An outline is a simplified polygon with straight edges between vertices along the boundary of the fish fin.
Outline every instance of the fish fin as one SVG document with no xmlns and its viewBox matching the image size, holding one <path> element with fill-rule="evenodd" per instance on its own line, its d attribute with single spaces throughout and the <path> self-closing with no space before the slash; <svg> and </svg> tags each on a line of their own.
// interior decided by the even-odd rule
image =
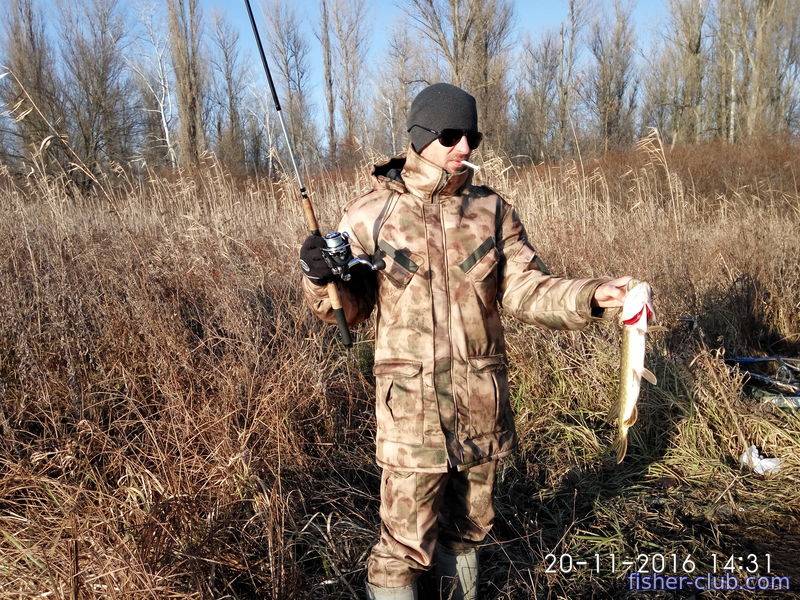
<svg viewBox="0 0 800 600">
<path fill-rule="evenodd" d="M 618 435 L 614 442 L 613 447 L 616 454 L 617 464 L 620 464 L 624 459 L 627 453 L 628 441 L 627 435 L 623 436 L 622 435 Z"/>
<path fill-rule="evenodd" d="M 606 418 L 606 422 L 613 424 L 617 420 L 619 412 L 619 403 L 616 399 L 611 405 L 607 413 Z"/>
<path fill-rule="evenodd" d="M 644 367 L 641 374 L 644 379 L 653 385 L 657 385 L 657 379 L 655 375 L 651 371 Z"/>
<path fill-rule="evenodd" d="M 631 415 L 625 422 L 625 424 L 629 427 L 630 427 L 636 423 L 638 419 L 638 405 L 634 405 Z"/>
</svg>

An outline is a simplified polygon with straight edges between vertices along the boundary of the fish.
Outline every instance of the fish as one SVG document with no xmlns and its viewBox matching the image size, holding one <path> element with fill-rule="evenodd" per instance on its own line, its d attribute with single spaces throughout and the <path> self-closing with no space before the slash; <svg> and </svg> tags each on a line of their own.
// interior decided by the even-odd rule
<svg viewBox="0 0 800 600">
<path fill-rule="evenodd" d="M 613 446 L 618 464 L 622 462 L 627 454 L 629 429 L 636 423 L 638 416 L 637 404 L 642 378 L 654 385 L 658 384 L 654 374 L 644 366 L 645 350 L 645 341 L 648 329 L 648 321 L 654 319 L 651 286 L 646 282 L 633 279 L 627 284 L 627 290 L 620 317 L 622 332 L 620 371 L 620 382 L 617 400 L 609 411 L 609 421 L 617 421 L 617 433 Z"/>
</svg>

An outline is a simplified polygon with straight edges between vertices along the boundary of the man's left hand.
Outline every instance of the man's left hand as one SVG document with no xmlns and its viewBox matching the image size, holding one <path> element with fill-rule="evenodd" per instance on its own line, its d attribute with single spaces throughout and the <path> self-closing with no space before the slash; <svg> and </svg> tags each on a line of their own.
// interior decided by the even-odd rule
<svg viewBox="0 0 800 600">
<path fill-rule="evenodd" d="M 623 276 L 611 280 L 604 284 L 599 286 L 596 291 L 592 300 L 592 305 L 596 307 L 603 308 L 621 307 L 627 292 L 626 287 L 628 283 L 632 278 L 631 276 Z"/>
</svg>

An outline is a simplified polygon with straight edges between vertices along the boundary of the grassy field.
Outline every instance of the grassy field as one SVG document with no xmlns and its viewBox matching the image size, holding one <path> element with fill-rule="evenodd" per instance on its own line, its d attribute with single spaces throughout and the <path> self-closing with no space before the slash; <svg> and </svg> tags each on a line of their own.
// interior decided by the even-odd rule
<svg viewBox="0 0 800 600">
<path fill-rule="evenodd" d="M 201 173 L 131 179 L 122 172 L 109 173 L 90 197 L 79 197 L 62 181 L 35 174 L 18 180 L 0 172 L 0 598 L 354 598 L 363 595 L 365 557 L 377 537 L 379 471 L 375 463 L 371 323 L 358 328 L 358 343 L 350 353 L 337 346 L 334 329 L 314 320 L 301 300 L 296 255 L 305 230 L 292 181 L 231 181 L 211 161 Z M 723 357 L 740 353 L 800 355 L 800 154 L 797 147 L 778 142 L 666 149 L 651 135 L 635 151 L 552 166 L 513 167 L 502 156 L 483 155 L 485 180 L 518 206 L 531 238 L 554 272 L 574 276 L 633 274 L 652 283 L 662 332 L 652 335 L 647 362 L 660 384 L 644 389 L 627 459 L 616 466 L 609 451 L 614 429 L 604 418 L 616 391 L 620 331 L 609 324 L 577 333 L 543 331 L 505 319 L 520 451 L 501 465 L 496 498 L 497 523 L 483 554 L 483 598 L 627 598 L 623 570 L 612 573 L 609 560 L 654 553 L 693 557 L 697 574 L 710 571 L 716 553 L 719 573 L 729 555 L 770 554 L 773 573 L 800 579 L 800 416 L 749 397 L 739 373 L 728 371 Z M 310 182 L 320 222 L 332 228 L 345 202 L 369 184 L 364 173 L 318 177 Z M 740 468 L 737 458 L 750 443 L 783 460 L 781 473 L 765 477 Z M 546 573 L 549 553 L 603 561 L 599 575 L 584 567 L 567 574 Z M 701 598 L 766 597 L 756 593 L 707 592 Z"/>
</svg>

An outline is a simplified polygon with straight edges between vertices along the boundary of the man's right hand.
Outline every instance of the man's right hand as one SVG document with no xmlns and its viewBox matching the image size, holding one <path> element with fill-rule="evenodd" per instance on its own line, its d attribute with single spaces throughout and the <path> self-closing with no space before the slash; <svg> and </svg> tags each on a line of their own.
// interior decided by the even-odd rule
<svg viewBox="0 0 800 600">
<path fill-rule="evenodd" d="M 304 242 L 300 251 L 300 265 L 304 274 L 309 280 L 317 285 L 324 285 L 334 278 L 333 272 L 325 260 L 322 253 L 322 249 L 326 247 L 325 241 L 321 235 L 309 235 Z"/>
</svg>

